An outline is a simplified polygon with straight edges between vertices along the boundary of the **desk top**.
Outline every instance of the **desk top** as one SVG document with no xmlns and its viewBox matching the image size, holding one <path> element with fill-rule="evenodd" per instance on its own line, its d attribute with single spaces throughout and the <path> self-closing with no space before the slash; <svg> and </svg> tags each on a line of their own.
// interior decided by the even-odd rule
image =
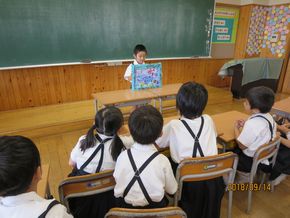
<svg viewBox="0 0 290 218">
<path fill-rule="evenodd" d="M 273 108 L 275 110 L 277 110 L 285 112 L 289 114 L 290 114 L 290 97 L 287 98 L 280 101 L 275 102 Z"/>
<path fill-rule="evenodd" d="M 163 97 L 168 96 L 175 95 L 177 94 L 180 87 L 181 87 L 182 83 L 177 83 L 175 84 L 170 84 L 164 85 L 160 88 L 148 89 L 147 90 L 155 94 L 159 97 Z"/>
<path fill-rule="evenodd" d="M 38 182 L 37 187 L 37 194 L 42 197 L 45 198 L 46 196 L 48 185 L 49 168 L 49 164 L 45 164 L 41 166 L 42 172 L 42 179 Z"/>
<path fill-rule="evenodd" d="M 118 90 L 114 91 L 108 91 L 104 92 L 94 93 L 92 95 L 96 100 L 100 101 L 103 105 L 107 105 L 120 103 L 129 102 L 140 100 L 144 100 L 151 99 L 155 97 L 155 94 L 146 90 L 140 90 L 136 91 L 128 90 Z"/>
<path fill-rule="evenodd" d="M 94 93 L 92 94 L 93 98 L 99 101 L 104 105 L 116 104 L 118 103 L 131 102 L 141 100 L 155 99 L 153 98 L 168 96 L 172 95 L 176 95 L 179 89 L 182 84 L 180 83 L 176 83 L 178 84 L 172 84 L 164 85 L 163 87 L 154 89 L 136 90 L 137 91 L 127 90 L 119 90 L 102 92 Z"/>
<path fill-rule="evenodd" d="M 217 114 L 211 116 L 215 124 L 219 138 L 226 142 L 229 142 L 235 139 L 234 130 L 234 123 L 236 120 L 243 119 L 247 119 L 249 116 L 247 114 L 236 111 L 228 111 L 228 112 Z"/>
</svg>

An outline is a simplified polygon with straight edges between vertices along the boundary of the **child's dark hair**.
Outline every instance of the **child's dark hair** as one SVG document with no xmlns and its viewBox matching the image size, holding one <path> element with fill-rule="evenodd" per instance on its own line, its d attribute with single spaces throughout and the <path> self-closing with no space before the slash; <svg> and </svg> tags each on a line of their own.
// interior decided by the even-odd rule
<svg viewBox="0 0 290 218">
<path fill-rule="evenodd" d="M 39 152 L 36 146 L 30 139 L 20 136 L 1 136 L 0 139 L 0 196 L 12 196 L 24 193 L 28 190 L 31 184 L 34 175 L 37 169 L 40 165 L 40 157 Z"/>
<path fill-rule="evenodd" d="M 136 45 L 133 51 L 133 54 L 136 55 L 137 55 L 138 52 L 145 51 L 143 52 L 147 53 L 147 50 L 145 46 L 141 44 L 137 44 L 139 45 Z"/>
<path fill-rule="evenodd" d="M 183 84 L 180 88 L 176 97 L 176 106 L 177 110 L 179 110 L 181 115 L 185 117 L 190 119 L 201 116 L 205 107 L 207 103 L 208 97 L 208 93 L 206 89 L 203 85 L 193 82 L 188 82 Z"/>
<path fill-rule="evenodd" d="M 275 94 L 274 93 L 270 88 L 262 86 L 258 86 L 260 87 L 255 87 L 250 89 L 246 94 L 246 96 L 245 96 L 248 101 L 250 105 L 251 109 L 257 109 L 262 113 L 266 113 L 270 111 L 274 103 L 275 98 Z"/>
<path fill-rule="evenodd" d="M 143 106 L 134 110 L 130 115 L 128 123 L 130 132 L 133 138 L 137 143 L 144 144 L 150 144 L 155 142 L 155 141 L 161 134 L 163 126 L 163 118 L 161 114 L 157 109 L 150 105 L 146 106 Z"/>
<path fill-rule="evenodd" d="M 89 148 L 94 147 L 97 140 L 94 134 L 94 129 L 98 133 L 103 134 L 107 136 L 112 136 L 114 137 L 112 142 L 110 146 L 112 158 L 116 161 L 119 155 L 124 147 L 123 143 L 119 137 L 117 133 L 118 131 L 122 126 L 124 121 L 122 112 L 118 108 L 111 106 L 112 107 L 107 107 L 102 109 L 98 111 L 95 117 L 95 124 L 91 127 L 87 133 L 85 138 L 81 141 L 81 151 L 84 151 Z"/>
</svg>

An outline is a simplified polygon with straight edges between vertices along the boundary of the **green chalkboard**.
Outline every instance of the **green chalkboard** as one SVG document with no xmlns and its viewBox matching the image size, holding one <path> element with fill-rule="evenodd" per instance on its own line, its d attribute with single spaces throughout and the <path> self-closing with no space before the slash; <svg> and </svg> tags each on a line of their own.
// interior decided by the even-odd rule
<svg viewBox="0 0 290 218">
<path fill-rule="evenodd" d="M 210 51 L 211 28 L 214 0 L 0 0 L 0 67 L 55 64 L 81 62 L 85 60 L 98 61 L 131 59 L 133 47 L 140 42 L 148 48 L 148 58 L 164 58 L 177 57 L 208 56 Z"/>
</svg>

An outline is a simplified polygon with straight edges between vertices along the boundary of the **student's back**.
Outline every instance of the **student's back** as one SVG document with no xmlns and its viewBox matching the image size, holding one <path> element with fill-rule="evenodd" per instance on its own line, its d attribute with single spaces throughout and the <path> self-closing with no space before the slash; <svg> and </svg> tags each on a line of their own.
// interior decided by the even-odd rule
<svg viewBox="0 0 290 218">
<path fill-rule="evenodd" d="M 135 142 L 131 149 L 122 152 L 118 158 L 114 173 L 114 177 L 116 181 L 116 185 L 114 191 L 118 207 L 135 208 L 158 208 L 167 206 L 168 202 L 165 196 L 165 193 L 174 194 L 178 188 L 168 159 L 163 155 L 158 152 L 153 143 L 161 134 L 163 123 L 162 117 L 159 111 L 151 106 L 143 106 L 132 112 L 129 118 L 129 126 L 130 132 Z"/>
<path fill-rule="evenodd" d="M 0 218 L 39 218 L 66 218 L 73 217 L 66 212 L 66 208 L 54 200 L 46 200 L 37 195 L 36 190 L 38 181 L 41 179 L 40 158 L 37 148 L 33 142 L 25 137 L 17 136 L 2 136 L 0 139 Z"/>
<path fill-rule="evenodd" d="M 98 173 L 105 170 L 114 170 L 116 159 L 124 147 L 122 142 L 118 135 L 118 131 L 123 124 L 123 116 L 120 110 L 115 107 L 107 107 L 98 111 L 95 118 L 95 124 L 91 127 L 86 135 L 81 137 L 75 147 L 72 151 L 69 163 L 73 168 L 73 170 L 69 176 L 77 176 Z M 69 202 L 72 214 L 77 218 L 87 217 L 86 218 L 104 217 L 107 212 L 115 205 L 114 195 L 112 190 L 94 195 L 72 199 Z"/>
<path fill-rule="evenodd" d="M 97 112 L 95 119 L 95 123 L 89 130 L 85 136 L 81 136 L 73 150 L 72 150 L 69 163 L 74 169 L 71 176 L 74 176 L 75 171 L 79 171 L 77 173 L 78 175 L 95 173 L 106 170 L 113 170 L 115 166 L 115 162 L 118 156 L 124 147 L 122 142 L 118 135 L 118 130 L 122 127 L 123 123 L 123 117 L 122 113 L 118 108 L 114 107 L 108 107 L 102 109 Z"/>
<path fill-rule="evenodd" d="M 202 120 L 201 116 L 192 120 L 182 116 L 179 120 L 173 120 L 163 127 L 163 136 L 156 141 L 159 147 L 163 148 L 169 146 L 170 148 L 171 157 L 175 163 L 180 163 L 183 159 L 187 158 L 192 157 L 193 153 L 194 139 L 181 121 L 182 119 L 187 123 L 190 128 L 194 133 L 198 133 L 200 129 Z M 202 148 L 203 154 L 205 156 L 217 155 L 216 137 L 216 133 L 214 124 L 212 118 L 207 114 L 202 115 L 204 121 L 203 127 L 201 133 L 199 137 L 199 142 Z M 202 155 L 197 151 L 196 157 L 200 157 Z"/>
<path fill-rule="evenodd" d="M 207 103 L 208 95 L 207 91 L 203 85 L 192 82 L 187 82 L 180 87 L 176 99 L 176 104 L 181 116 L 180 120 L 173 120 L 166 125 L 163 129 L 163 134 L 156 142 L 159 147 L 170 147 L 170 151 L 172 160 L 172 166 L 175 171 L 179 163 L 186 158 L 211 156 L 217 154 L 216 133 L 214 124 L 210 116 L 202 114 Z M 212 180 L 193 182 L 184 182 L 182 189 L 182 197 L 178 204 L 186 213 L 189 218 L 197 217 L 202 218 L 212 218 L 219 217 L 220 213 L 221 202 L 224 192 L 225 185 L 222 177 L 211 179 Z"/>
</svg>

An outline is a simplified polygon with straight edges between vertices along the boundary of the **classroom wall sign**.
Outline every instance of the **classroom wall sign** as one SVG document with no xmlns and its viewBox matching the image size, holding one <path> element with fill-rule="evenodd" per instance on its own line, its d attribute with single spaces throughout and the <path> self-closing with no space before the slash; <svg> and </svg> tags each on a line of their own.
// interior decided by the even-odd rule
<svg viewBox="0 0 290 218">
<path fill-rule="evenodd" d="M 235 8 L 227 7 L 216 7 L 215 11 L 214 22 L 213 32 L 212 43 L 216 44 L 221 43 L 225 44 L 230 43 L 230 44 L 235 43 L 237 30 L 237 26 L 239 17 L 239 9 Z"/>
</svg>

